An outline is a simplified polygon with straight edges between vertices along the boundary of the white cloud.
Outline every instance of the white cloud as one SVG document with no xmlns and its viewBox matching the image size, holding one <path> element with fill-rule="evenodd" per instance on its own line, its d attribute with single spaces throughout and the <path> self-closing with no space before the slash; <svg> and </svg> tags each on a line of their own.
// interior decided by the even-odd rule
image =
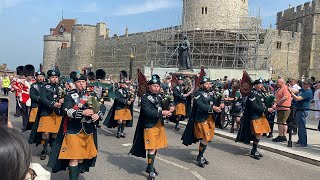
<svg viewBox="0 0 320 180">
<path fill-rule="evenodd" d="M 173 7 L 177 6 L 177 2 L 172 0 L 146 0 L 145 2 L 141 4 L 124 6 L 118 9 L 116 13 L 113 14 L 115 15 L 122 16 L 135 14 L 139 14 L 147 12 L 156 11 L 162 9 Z"/>
<path fill-rule="evenodd" d="M 0 13 L 4 11 L 6 9 L 18 6 L 18 5 L 27 1 L 31 1 L 29 0 L 0 0 Z"/>
<path fill-rule="evenodd" d="M 85 6 L 83 6 L 80 10 L 76 10 L 76 12 L 85 13 L 94 13 L 98 11 L 97 3 L 95 2 L 93 2 Z"/>
</svg>

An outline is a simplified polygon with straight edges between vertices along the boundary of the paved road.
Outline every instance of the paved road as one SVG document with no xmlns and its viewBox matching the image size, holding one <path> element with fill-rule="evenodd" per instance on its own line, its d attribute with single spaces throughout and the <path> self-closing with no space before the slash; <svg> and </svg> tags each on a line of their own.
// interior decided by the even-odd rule
<svg viewBox="0 0 320 180">
<path fill-rule="evenodd" d="M 181 144 L 181 139 L 182 131 L 178 132 L 173 130 L 174 126 L 171 124 L 166 124 L 166 131 L 169 142 L 169 147 L 159 151 L 159 155 L 156 161 L 155 166 L 160 173 L 159 179 L 167 180 L 172 179 L 180 180 L 205 179 L 221 179 L 226 180 L 241 179 L 245 180 L 252 179 L 309 179 L 311 180 L 318 179 L 320 174 L 320 168 L 272 153 L 265 151 L 261 151 L 265 156 L 259 161 L 252 159 L 248 154 L 251 147 L 241 144 L 219 137 L 215 137 L 213 141 L 208 147 L 205 155 L 210 164 L 203 169 L 194 164 L 197 153 L 198 144 L 187 147 Z M 82 175 L 80 179 L 111 180 L 126 179 L 146 179 L 147 174 L 143 172 L 146 166 L 146 159 L 132 157 L 127 155 L 131 145 L 135 128 L 126 128 L 127 138 L 123 139 L 119 139 L 115 138 L 116 129 L 107 129 L 103 127 L 98 132 L 99 147 L 98 160 L 95 168 L 92 168 L 90 172 Z M 37 162 L 46 167 L 47 160 L 43 161 L 39 160 L 41 149 L 32 145 L 33 153 L 33 161 Z M 11 100 L 11 119 L 16 128 L 21 128 L 21 118 L 13 118 L 14 104 Z M 68 179 L 67 172 L 60 172 L 52 175 L 52 180 L 63 180 Z M 29 135 L 29 131 L 24 133 L 26 139 Z M 136 122 L 138 114 L 134 113 L 134 118 Z"/>
</svg>

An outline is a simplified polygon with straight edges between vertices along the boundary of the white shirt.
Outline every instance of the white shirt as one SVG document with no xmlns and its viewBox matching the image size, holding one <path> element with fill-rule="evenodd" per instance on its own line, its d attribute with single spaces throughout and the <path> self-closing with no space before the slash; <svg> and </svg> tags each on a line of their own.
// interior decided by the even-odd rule
<svg viewBox="0 0 320 180">
<path fill-rule="evenodd" d="M 229 97 L 229 90 L 227 88 L 225 91 L 224 89 L 223 96 L 224 97 Z"/>
<path fill-rule="evenodd" d="M 297 84 L 294 85 L 290 88 L 292 88 L 296 90 L 300 90 L 302 88 Z"/>
<path fill-rule="evenodd" d="M 314 100 L 320 100 L 319 96 L 320 92 L 320 89 L 319 89 L 315 91 L 314 96 Z"/>
</svg>

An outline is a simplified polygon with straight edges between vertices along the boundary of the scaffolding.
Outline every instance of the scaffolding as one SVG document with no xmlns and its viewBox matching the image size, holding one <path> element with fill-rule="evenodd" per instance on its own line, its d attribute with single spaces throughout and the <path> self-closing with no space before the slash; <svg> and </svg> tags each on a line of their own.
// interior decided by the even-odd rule
<svg viewBox="0 0 320 180">
<path fill-rule="evenodd" d="M 200 30 L 185 31 L 182 26 L 176 26 L 155 31 L 146 34 L 147 38 L 146 59 L 148 67 L 167 68 L 174 67 L 178 67 L 178 55 L 177 48 L 181 42 L 184 35 L 188 35 L 191 49 L 191 58 L 193 61 L 193 68 L 200 68 L 202 65 L 208 68 L 231 69 L 262 70 L 269 70 L 268 62 L 270 58 L 271 42 L 271 35 L 267 33 L 267 31 L 262 29 L 261 24 L 261 19 L 259 18 L 247 17 L 249 18 L 243 18 L 239 29 L 207 30 L 206 29 Z"/>
</svg>

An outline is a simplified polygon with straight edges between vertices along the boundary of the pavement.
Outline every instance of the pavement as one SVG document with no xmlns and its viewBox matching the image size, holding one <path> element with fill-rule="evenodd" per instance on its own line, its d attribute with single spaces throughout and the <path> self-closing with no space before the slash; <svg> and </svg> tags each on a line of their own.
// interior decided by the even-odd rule
<svg viewBox="0 0 320 180">
<path fill-rule="evenodd" d="M 276 180 L 297 179 L 313 180 L 319 178 L 319 167 L 311 164 L 303 162 L 266 150 L 259 150 L 265 156 L 259 161 L 248 156 L 252 147 L 241 143 L 236 143 L 232 140 L 221 136 L 218 129 L 213 141 L 208 146 L 204 156 L 211 163 L 204 168 L 198 167 L 195 161 L 198 153 L 198 145 L 184 146 L 180 141 L 184 128 L 183 126 L 180 131 L 175 131 L 172 123 L 165 124 L 168 141 L 168 148 L 160 149 L 154 166 L 161 174 L 156 178 L 159 180 L 203 180 L 207 179 L 228 180 L 232 180 L 236 179 L 243 180 L 265 180 L 278 179 Z M 97 180 L 115 180 L 146 179 L 147 175 L 144 171 L 146 167 L 146 159 L 138 158 L 127 155 L 131 148 L 136 124 L 139 113 L 134 111 L 134 127 L 124 129 L 128 137 L 119 139 L 115 138 L 116 129 L 108 129 L 104 126 L 98 129 L 98 154 L 96 166 L 90 169 L 90 172 L 86 173 L 80 175 L 80 180 L 92 179 Z M 13 95 L 10 95 L 10 118 L 15 128 L 20 130 L 22 125 L 22 118 L 13 118 L 15 103 Z M 32 161 L 40 164 L 45 168 L 50 171 L 47 167 L 48 158 L 43 161 L 40 160 L 41 146 L 37 147 L 31 144 L 33 154 Z M 67 180 L 68 176 L 67 172 L 63 171 L 58 173 L 52 174 L 52 180 Z M 29 131 L 23 133 L 27 140 L 29 136 Z M 110 108 L 110 103 L 106 103 L 108 111 Z"/>
<path fill-rule="evenodd" d="M 291 158 L 307 163 L 315 165 L 320 166 L 320 131 L 307 130 L 308 142 L 308 148 L 303 148 L 295 146 L 294 142 L 298 142 L 298 134 L 292 136 L 292 147 L 288 147 L 288 142 L 273 142 L 271 137 L 270 139 L 263 137 L 259 144 L 259 148 Z M 235 141 L 237 134 L 238 130 L 235 130 L 235 133 L 230 133 L 230 124 L 228 127 L 222 130 L 217 128 L 215 130 L 215 135 Z M 314 111 L 310 111 L 309 114 L 306 127 L 310 128 L 317 129 L 319 120 L 315 119 L 315 115 Z M 274 130 L 274 138 L 277 136 L 278 128 L 275 123 Z M 179 123 L 184 126 L 188 125 L 186 120 Z M 139 112 L 141 111 L 137 108 L 134 108 L 134 111 Z M 314 104 L 311 104 L 311 109 L 314 109 Z M 287 134 L 287 140 L 289 135 Z M 276 123 L 276 118 L 275 121 Z"/>
</svg>

